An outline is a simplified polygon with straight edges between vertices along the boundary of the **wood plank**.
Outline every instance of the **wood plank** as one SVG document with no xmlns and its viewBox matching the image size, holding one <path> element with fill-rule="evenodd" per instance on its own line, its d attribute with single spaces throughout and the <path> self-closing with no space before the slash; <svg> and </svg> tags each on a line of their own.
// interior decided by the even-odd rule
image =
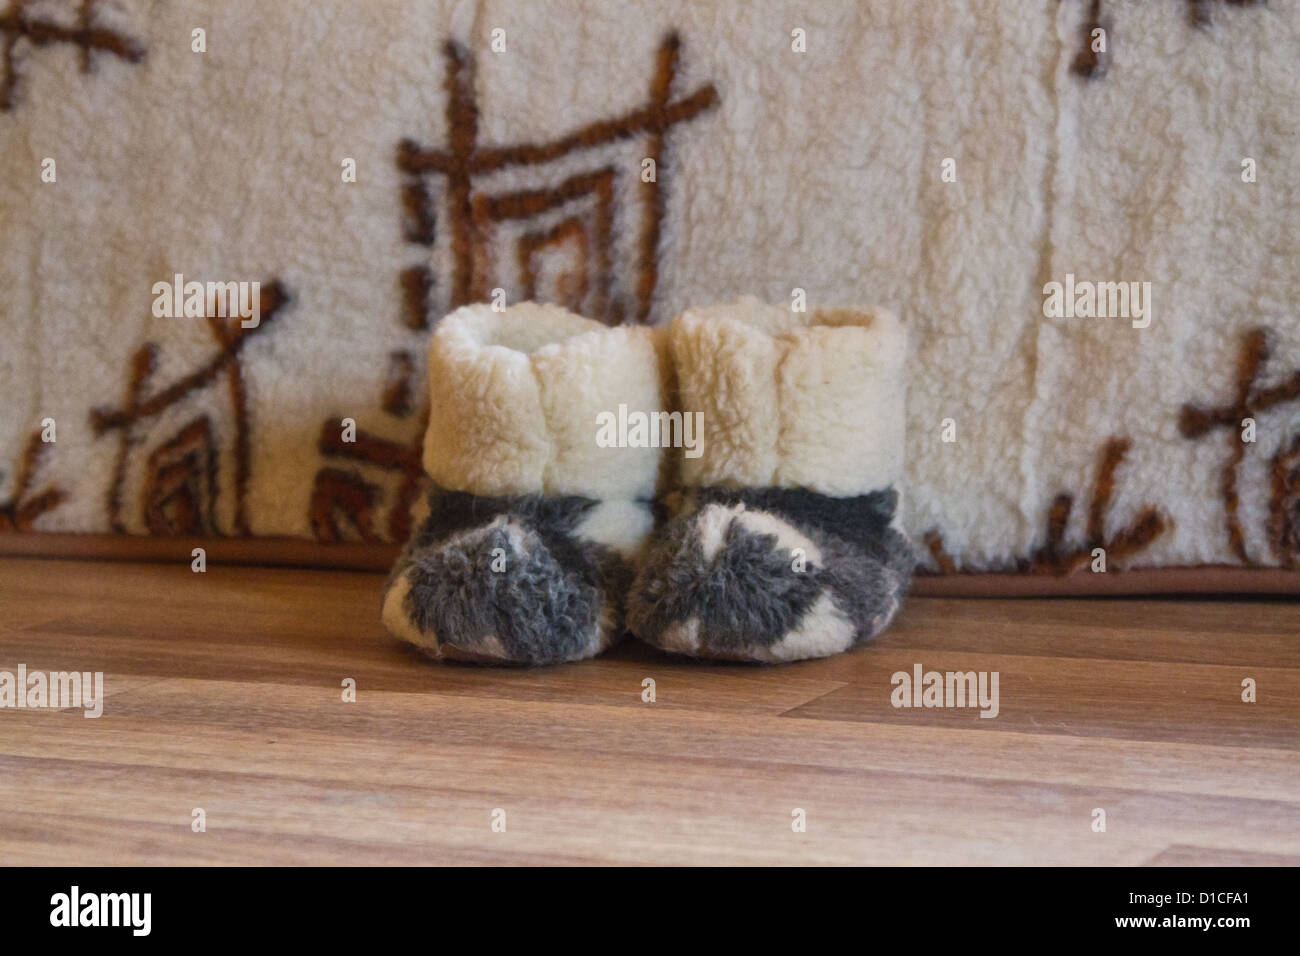
<svg viewBox="0 0 1300 956">
<path fill-rule="evenodd" d="M 912 723 L 927 726 L 963 726 L 973 729 L 1123 738 L 1300 750 L 1300 669 L 1137 661 L 1121 661 L 963 652 L 959 653 L 878 647 L 856 656 L 859 669 L 852 683 L 787 712 L 788 716 L 829 720 Z M 984 719 L 979 708 L 894 707 L 894 674 L 907 674 L 913 687 L 917 664 L 927 673 L 998 673 L 997 718 Z M 1242 702 L 1243 678 L 1256 680 L 1256 702 Z"/>
<path fill-rule="evenodd" d="M 915 599 L 877 645 L 823 661 L 771 668 L 682 661 L 630 641 L 596 661 L 539 670 L 501 670 L 433 663 L 387 637 L 376 622 L 381 575 L 265 568 L 215 568 L 196 576 L 184 566 L 0 560 L 0 668 L 104 670 L 107 697 L 101 719 L 85 719 L 79 711 L 0 710 L 0 863 L 891 863 L 1180 865 L 1220 861 L 1282 866 L 1300 857 L 1299 657 L 1296 607 L 1269 602 Z M 1000 716 L 984 720 L 969 710 L 890 707 L 890 674 L 916 662 L 933 669 L 1000 670 Z M 1259 682 L 1259 703 L 1240 703 L 1239 676 L 1247 672 Z M 342 702 L 339 683 L 345 675 L 358 681 L 357 701 Z M 207 811 L 207 833 L 189 829 L 194 806 Z M 1092 832 L 1093 809 L 1106 809 L 1106 833 Z M 795 807 L 807 812 L 807 833 L 790 828 Z M 507 832 L 490 828 L 494 808 L 506 810 Z M 645 676 L 656 680 L 656 702 L 640 698 Z"/>
</svg>

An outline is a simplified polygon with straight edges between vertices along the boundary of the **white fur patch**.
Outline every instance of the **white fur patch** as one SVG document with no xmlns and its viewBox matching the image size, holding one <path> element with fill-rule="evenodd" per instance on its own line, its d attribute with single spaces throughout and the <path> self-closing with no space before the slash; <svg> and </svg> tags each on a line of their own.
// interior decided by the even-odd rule
<svg viewBox="0 0 1300 956">
<path fill-rule="evenodd" d="M 611 548 L 627 559 L 637 554 L 646 541 L 654 527 L 654 516 L 649 506 L 638 501 L 616 500 L 602 502 L 592 509 L 574 531 L 574 536 Z"/>
<path fill-rule="evenodd" d="M 500 515 L 487 529 L 503 527 L 505 531 L 507 540 L 513 552 L 518 555 L 524 555 L 527 551 L 527 542 L 526 538 L 529 534 L 528 530 L 516 521 Z"/>
<path fill-rule="evenodd" d="M 743 506 L 726 506 L 718 504 L 710 504 L 701 509 L 695 520 L 695 530 L 703 552 L 704 560 L 712 562 L 723 545 L 727 529 L 738 513 L 743 510 Z"/>
<path fill-rule="evenodd" d="M 655 643 L 663 649 L 668 651 L 689 654 L 696 654 L 700 648 L 700 622 L 698 618 L 693 617 L 683 622 L 678 622 L 668 625 L 662 632 Z"/>
<path fill-rule="evenodd" d="M 593 627 L 587 645 L 586 653 L 580 659 L 590 658 L 602 652 L 613 643 L 614 636 L 609 625 L 610 617 L 602 608 L 600 623 Z"/>
<path fill-rule="evenodd" d="M 737 515 L 736 519 L 741 526 L 752 533 L 775 536 L 778 548 L 789 551 L 801 550 L 809 566 L 822 564 L 822 555 L 817 545 L 786 521 L 770 512 L 746 509 Z"/>
<path fill-rule="evenodd" d="M 465 649 L 476 653 L 501 660 L 507 660 L 511 659 L 497 636 L 493 635 L 484 635 L 473 642 L 471 646 Z"/>
<path fill-rule="evenodd" d="M 472 547 L 475 541 L 498 530 L 504 531 L 507 545 L 513 555 L 522 556 L 527 553 L 530 531 L 508 515 L 498 515 L 486 524 L 462 530 L 452 535 L 442 542 L 440 547 L 451 547 L 465 549 Z"/>
<path fill-rule="evenodd" d="M 770 512 L 748 509 L 744 504 L 726 505 L 711 503 L 701 509 L 695 520 L 695 530 L 706 561 L 713 561 L 724 543 L 727 530 L 734 520 L 750 533 L 775 536 L 777 548 L 792 552 L 799 549 L 810 566 L 821 565 L 823 556 L 816 544 L 788 522 Z"/>
<path fill-rule="evenodd" d="M 844 651 L 852 645 L 855 632 L 854 624 L 839 610 L 828 592 L 823 592 L 813 606 L 805 613 L 798 626 L 773 645 L 765 648 L 757 647 L 751 649 L 756 659 L 777 662 L 823 657 Z"/>
<path fill-rule="evenodd" d="M 892 585 L 889 605 L 872 619 L 869 637 L 874 637 L 883 632 L 896 615 L 901 606 L 897 588 L 899 583 L 898 574 L 886 568 L 886 573 Z"/>
<path fill-rule="evenodd" d="M 385 595 L 382 610 L 382 623 L 390 634 L 435 655 L 440 651 L 436 635 L 431 632 L 425 634 L 418 629 L 408 615 L 406 605 L 411 586 L 408 571 L 402 573 L 393 583 Z"/>
</svg>

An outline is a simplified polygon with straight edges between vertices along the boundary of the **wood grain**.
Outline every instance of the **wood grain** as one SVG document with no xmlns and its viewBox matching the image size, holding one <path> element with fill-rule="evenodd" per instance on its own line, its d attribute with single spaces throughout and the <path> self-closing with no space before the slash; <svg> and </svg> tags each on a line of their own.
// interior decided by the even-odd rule
<svg viewBox="0 0 1300 956">
<path fill-rule="evenodd" d="M 337 571 L 187 565 L 0 558 L 0 669 L 104 671 L 104 715 L 86 720 L 79 711 L 0 710 L 0 863 L 307 863 L 1031 863 L 1295 865 L 1300 850 L 1300 604 L 1259 600 L 977 600 L 913 598 L 892 630 L 870 647 L 828 660 L 772 668 L 679 661 L 629 640 L 595 661 L 542 670 L 502 670 L 433 663 L 385 636 L 377 621 L 382 575 Z M 975 709 L 895 709 L 890 676 L 920 663 L 925 669 L 999 671 L 1000 716 L 984 720 Z M 1258 702 L 1241 702 L 1241 680 L 1257 681 Z M 1107 832 L 1092 832 L 1094 807 L 1106 809 Z M 357 702 L 342 702 L 341 681 L 356 680 Z M 807 833 L 790 828 L 795 807 L 806 811 Z M 655 680 L 656 702 L 642 701 L 643 679 Z M 190 829 L 196 807 L 205 810 L 207 831 Z M 506 832 L 491 830 L 496 808 L 506 811 Z"/>
</svg>

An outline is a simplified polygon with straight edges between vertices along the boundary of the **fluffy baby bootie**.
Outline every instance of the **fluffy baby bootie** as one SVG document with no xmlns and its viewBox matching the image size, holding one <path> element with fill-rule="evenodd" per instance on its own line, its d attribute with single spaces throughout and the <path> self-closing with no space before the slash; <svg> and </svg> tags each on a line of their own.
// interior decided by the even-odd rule
<svg viewBox="0 0 1300 956">
<path fill-rule="evenodd" d="M 897 319 L 886 312 L 833 311 L 802 315 L 749 298 L 731 305 L 688 311 L 672 323 L 669 336 L 684 415 L 701 414 L 702 444 L 696 451 L 679 452 L 683 488 L 672 519 L 650 548 L 630 592 L 628 623 L 633 634 L 667 651 L 712 658 L 772 662 L 827 656 L 872 638 L 893 620 L 911 580 L 916 558 L 899 525 L 897 485 L 903 475 L 905 334 Z"/>
<path fill-rule="evenodd" d="M 424 445 L 423 464 L 434 484 L 428 511 L 391 573 L 383 603 L 383 621 L 391 633 L 437 657 L 486 663 L 544 664 L 586 658 L 601 652 L 623 633 L 625 597 L 637 552 L 653 528 L 652 501 L 663 455 L 657 447 L 610 447 L 597 441 L 599 416 L 616 414 L 620 404 L 649 411 L 662 408 L 657 330 L 641 327 L 610 328 L 557 307 L 526 303 L 498 312 L 483 304 L 464 307 L 444 318 L 432 337 L 429 354 L 430 419 Z"/>
</svg>

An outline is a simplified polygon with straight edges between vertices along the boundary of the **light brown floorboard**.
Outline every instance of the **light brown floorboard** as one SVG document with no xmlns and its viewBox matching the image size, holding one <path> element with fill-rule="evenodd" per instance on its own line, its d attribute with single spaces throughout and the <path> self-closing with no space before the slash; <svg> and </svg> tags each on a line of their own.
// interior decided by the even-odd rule
<svg viewBox="0 0 1300 956">
<path fill-rule="evenodd" d="M 905 863 L 1294 864 L 1300 851 L 1300 605 L 1265 601 L 915 599 L 876 645 L 827 660 L 776 668 L 687 663 L 629 641 L 596 661 L 541 670 L 500 670 L 438 665 L 386 637 L 376 621 L 381 574 L 212 566 L 201 576 L 182 566 L 4 559 L 0 561 L 0 669 L 105 671 L 104 717 L 87 720 L 77 711 L 0 710 L 0 863 Z M 927 670 L 999 670 L 1000 716 L 983 720 L 975 710 L 893 708 L 890 676 L 918 663 Z M 1240 701 L 1243 677 L 1257 680 L 1258 703 Z M 340 683 L 357 681 L 357 702 L 343 703 Z M 807 833 L 790 829 L 795 808 L 806 811 Z M 193 809 L 205 810 L 207 831 L 191 831 Z M 1091 829 L 1096 807 L 1107 811 L 1106 833 Z M 655 680 L 656 702 L 642 701 L 643 679 Z M 492 813 L 506 813 L 506 833 L 492 832 Z"/>
</svg>

